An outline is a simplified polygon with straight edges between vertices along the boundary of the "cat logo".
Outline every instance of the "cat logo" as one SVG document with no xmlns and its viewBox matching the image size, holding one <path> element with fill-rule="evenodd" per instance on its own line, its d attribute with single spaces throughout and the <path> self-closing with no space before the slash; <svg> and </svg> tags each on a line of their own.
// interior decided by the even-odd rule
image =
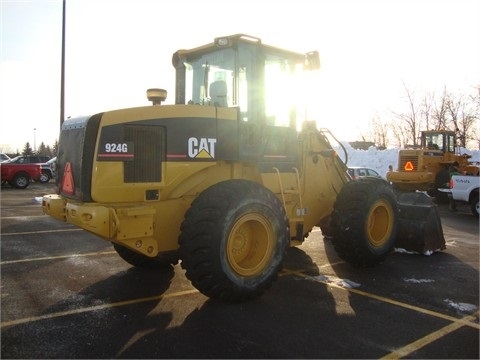
<svg viewBox="0 0 480 360">
<path fill-rule="evenodd" d="M 215 159 L 215 146 L 217 139 L 213 138 L 200 138 L 190 137 L 188 140 L 188 155 L 190 158 L 209 159 Z"/>
</svg>

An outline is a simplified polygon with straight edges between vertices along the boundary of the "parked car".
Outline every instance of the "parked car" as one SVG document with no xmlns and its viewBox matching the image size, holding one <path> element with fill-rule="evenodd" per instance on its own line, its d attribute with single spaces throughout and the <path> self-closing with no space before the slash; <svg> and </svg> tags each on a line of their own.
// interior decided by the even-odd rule
<svg viewBox="0 0 480 360">
<path fill-rule="evenodd" d="M 42 168 L 43 168 L 49 173 L 50 179 L 55 178 L 56 178 L 56 171 L 57 157 L 55 157 L 45 162 L 47 163 L 42 164 Z"/>
<path fill-rule="evenodd" d="M 50 158 L 49 156 L 31 155 L 22 156 L 21 154 L 21 156 L 17 156 L 9 160 L 9 162 L 14 163 L 44 163 L 51 159 Z"/>
<path fill-rule="evenodd" d="M 39 178 L 34 180 L 43 183 L 49 182 L 54 176 L 51 166 L 47 161 L 51 160 L 49 156 L 33 155 L 28 155 L 26 156 L 18 156 L 8 161 L 9 163 L 20 164 L 31 164 L 33 163 L 42 165 L 42 174 Z"/>
<path fill-rule="evenodd" d="M 23 189 L 27 187 L 31 180 L 38 181 L 41 176 L 42 172 L 41 164 L 35 163 L 31 164 L 25 163 L 14 163 L 6 161 L 0 164 L 1 182 L 3 186 L 6 182 L 7 183 L 14 187 L 19 189 Z"/>
<path fill-rule="evenodd" d="M 350 166 L 347 171 L 350 176 L 354 179 L 361 177 L 369 176 L 381 178 L 380 174 L 376 171 L 370 168 L 357 166 Z"/>
</svg>

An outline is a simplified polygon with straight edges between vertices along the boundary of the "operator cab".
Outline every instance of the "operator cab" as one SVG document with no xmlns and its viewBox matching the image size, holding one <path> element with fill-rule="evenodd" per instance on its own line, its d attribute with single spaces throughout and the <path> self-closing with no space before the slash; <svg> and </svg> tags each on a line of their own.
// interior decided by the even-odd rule
<svg viewBox="0 0 480 360">
<path fill-rule="evenodd" d="M 421 134 L 421 146 L 423 149 L 434 150 L 439 150 L 443 152 L 451 153 L 455 153 L 455 133 L 452 131 L 423 131 Z"/>
<path fill-rule="evenodd" d="M 296 124 L 300 114 L 304 109 L 300 104 L 303 96 L 298 91 L 301 87 L 299 74 L 305 69 L 319 69 L 319 58 L 317 52 L 302 54 L 273 47 L 262 44 L 260 39 L 247 35 L 239 34 L 231 36 L 216 38 L 214 43 L 190 50 L 180 50 L 175 53 L 172 61 L 176 71 L 176 104 L 195 104 L 222 107 L 239 107 L 241 116 L 241 121 L 267 125 L 296 128 Z"/>
</svg>

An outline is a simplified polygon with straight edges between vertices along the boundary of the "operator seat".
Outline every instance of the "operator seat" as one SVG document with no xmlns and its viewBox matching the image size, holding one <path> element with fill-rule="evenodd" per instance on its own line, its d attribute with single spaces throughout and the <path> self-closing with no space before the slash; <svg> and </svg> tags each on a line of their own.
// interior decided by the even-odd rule
<svg viewBox="0 0 480 360">
<path fill-rule="evenodd" d="M 221 107 L 228 107 L 227 98 L 227 84 L 225 81 L 219 80 L 218 81 L 212 82 L 210 85 L 209 90 L 209 94 L 212 102 L 214 106 Z"/>
</svg>

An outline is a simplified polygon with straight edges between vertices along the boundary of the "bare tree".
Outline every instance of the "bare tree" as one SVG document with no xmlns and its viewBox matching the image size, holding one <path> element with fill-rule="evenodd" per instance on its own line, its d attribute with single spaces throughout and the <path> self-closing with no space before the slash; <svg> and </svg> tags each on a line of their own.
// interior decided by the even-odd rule
<svg viewBox="0 0 480 360">
<path fill-rule="evenodd" d="M 434 113 L 437 123 L 440 127 L 437 129 L 448 129 L 456 132 L 457 136 L 458 145 L 462 147 L 466 148 L 469 142 L 478 139 L 479 107 L 480 101 L 476 99 L 476 96 L 466 96 L 462 94 L 456 95 L 445 90 L 437 103 L 438 105 Z"/>
<path fill-rule="evenodd" d="M 405 113 L 394 113 L 395 117 L 401 121 L 395 127 L 394 134 L 396 134 L 398 140 L 404 147 L 410 141 L 414 147 L 418 146 L 418 135 L 421 128 L 421 113 L 419 109 L 419 105 L 417 105 L 414 98 L 414 94 L 409 90 L 404 82 L 403 83 L 406 94 L 406 96 L 408 103 L 409 111 Z M 408 133 L 405 140 L 405 132 Z"/>
<path fill-rule="evenodd" d="M 447 122 L 448 100 L 449 96 L 446 90 L 445 86 L 443 92 L 439 99 L 435 102 L 433 107 L 431 116 L 433 123 L 433 130 L 447 130 Z"/>
<path fill-rule="evenodd" d="M 391 130 L 395 145 L 399 147 L 405 147 L 408 145 L 409 141 L 409 137 L 407 131 L 405 131 L 405 127 L 404 126 L 401 122 L 393 121 L 391 123 Z"/>
<path fill-rule="evenodd" d="M 479 111 L 479 102 L 474 96 L 470 96 L 466 99 L 461 95 L 455 99 L 451 94 L 447 103 L 449 115 L 452 126 L 458 134 L 459 146 L 466 148 L 470 141 L 478 141 L 478 125 L 480 120 Z"/>
<path fill-rule="evenodd" d="M 371 120 L 370 123 L 370 128 L 371 136 L 373 139 L 374 143 L 378 146 L 382 148 L 386 148 L 388 144 L 388 130 L 389 126 L 385 123 L 381 121 L 381 120 L 377 113 Z"/>
<path fill-rule="evenodd" d="M 439 97 L 435 97 L 434 93 L 426 93 L 421 103 L 417 105 L 413 92 L 408 89 L 403 82 L 405 90 L 408 107 L 408 111 L 403 113 L 394 113 L 395 118 L 400 121 L 392 122 L 390 128 L 394 138 L 400 146 L 405 146 L 410 143 L 414 146 L 418 146 L 418 135 L 421 130 L 451 130 L 456 131 L 460 146 L 466 148 L 469 144 L 474 143 L 480 147 L 480 132 L 479 128 L 480 118 L 480 86 L 475 88 L 477 94 L 468 96 L 449 93 L 445 86 L 442 93 Z"/>
<path fill-rule="evenodd" d="M 420 113 L 424 120 L 426 130 L 430 130 L 431 128 L 431 121 L 432 107 L 434 103 L 435 94 L 433 93 L 425 93 L 425 95 L 421 104 L 421 111 Z"/>
</svg>

